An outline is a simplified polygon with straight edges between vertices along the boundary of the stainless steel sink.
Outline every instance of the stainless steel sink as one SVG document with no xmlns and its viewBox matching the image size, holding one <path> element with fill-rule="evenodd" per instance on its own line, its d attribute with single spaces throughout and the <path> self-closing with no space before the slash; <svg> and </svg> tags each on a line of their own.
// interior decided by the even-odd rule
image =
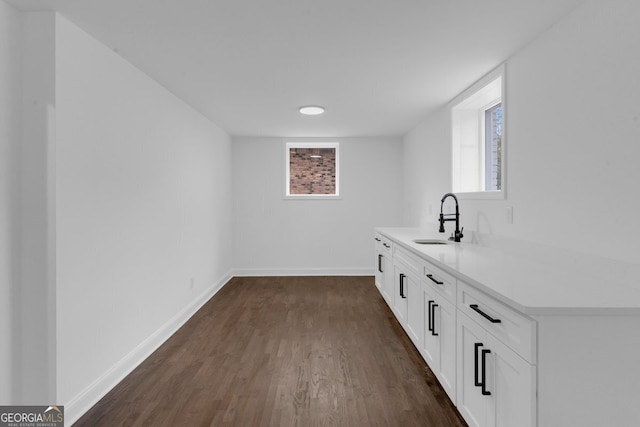
<svg viewBox="0 0 640 427">
<path fill-rule="evenodd" d="M 434 239 L 417 239 L 412 241 L 415 242 L 413 243 L 428 245 L 445 245 L 450 243 L 450 242 L 446 240 Z"/>
</svg>

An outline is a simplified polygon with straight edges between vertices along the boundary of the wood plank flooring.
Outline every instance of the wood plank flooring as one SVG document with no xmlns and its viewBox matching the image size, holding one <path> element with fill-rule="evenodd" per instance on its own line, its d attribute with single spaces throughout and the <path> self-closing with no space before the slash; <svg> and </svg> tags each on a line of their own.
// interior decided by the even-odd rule
<svg viewBox="0 0 640 427">
<path fill-rule="evenodd" d="M 82 417 L 73 426 L 424 426 L 462 426 L 466 425 L 382 299 L 371 277 L 262 277 L 258 278 L 234 278 L 192 317 L 183 327 Z"/>
</svg>

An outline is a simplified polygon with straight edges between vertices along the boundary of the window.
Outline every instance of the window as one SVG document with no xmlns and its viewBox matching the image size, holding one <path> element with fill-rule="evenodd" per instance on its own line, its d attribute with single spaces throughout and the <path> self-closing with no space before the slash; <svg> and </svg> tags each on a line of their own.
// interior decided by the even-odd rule
<svg viewBox="0 0 640 427">
<path fill-rule="evenodd" d="M 286 146 L 286 173 L 285 194 L 287 198 L 335 198 L 339 196 L 339 143 L 304 143 L 288 142 Z"/>
<path fill-rule="evenodd" d="M 485 149 L 485 180 L 484 191 L 497 191 L 501 190 L 501 162 L 502 140 L 502 103 L 500 102 L 484 111 L 484 119 L 485 137 L 484 141 Z"/>
<path fill-rule="evenodd" d="M 504 98 L 503 94 L 504 80 L 504 67 L 500 67 L 457 97 L 452 104 L 451 112 L 452 126 L 452 192 L 482 198 L 504 198 L 505 177 L 504 172 Z"/>
</svg>

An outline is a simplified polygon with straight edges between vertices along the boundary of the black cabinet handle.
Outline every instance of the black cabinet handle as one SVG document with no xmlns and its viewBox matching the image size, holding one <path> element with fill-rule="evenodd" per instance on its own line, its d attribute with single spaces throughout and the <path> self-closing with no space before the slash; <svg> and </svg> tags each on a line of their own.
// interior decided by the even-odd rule
<svg viewBox="0 0 640 427">
<path fill-rule="evenodd" d="M 482 395 L 491 395 L 491 392 L 486 390 L 486 355 L 492 351 L 488 349 L 484 349 L 480 352 L 482 353 L 481 363 L 482 361 L 481 389 Z"/>
<path fill-rule="evenodd" d="M 387 248 L 390 248 L 392 246 L 385 244 L 387 243 L 383 243 L 383 246 Z"/>
<path fill-rule="evenodd" d="M 433 300 L 429 300 L 428 303 L 428 330 L 431 332 L 432 336 L 438 336 L 439 334 L 435 332 L 435 308 L 439 306 Z"/>
<path fill-rule="evenodd" d="M 433 336 L 434 325 L 433 327 L 432 307 L 432 304 L 436 303 L 434 302 L 436 301 L 430 300 L 428 302 L 428 331 L 432 333 Z"/>
<path fill-rule="evenodd" d="M 380 239 L 376 237 L 375 239 L 374 237 L 375 241 L 379 242 L 382 240 Z"/>
<path fill-rule="evenodd" d="M 479 309 L 477 304 L 470 304 L 470 308 L 475 311 L 488 320 L 492 323 L 501 323 L 500 319 L 493 318 Z"/>
<path fill-rule="evenodd" d="M 404 279 L 406 276 L 406 275 L 401 273 L 400 276 L 400 295 L 402 298 L 406 298 L 406 296 L 404 292 Z"/>
<path fill-rule="evenodd" d="M 480 382 L 478 374 L 479 374 L 478 364 L 479 360 L 478 352 L 479 348 L 483 346 L 483 344 L 481 343 L 475 343 L 474 346 L 474 385 L 477 387 L 481 387 L 482 383 Z"/>
<path fill-rule="evenodd" d="M 439 307 L 439 305 L 434 303 L 432 307 L 431 316 L 432 314 L 432 331 L 431 331 L 433 336 L 438 336 L 439 334 L 435 332 L 435 311 L 436 307 Z"/>
<path fill-rule="evenodd" d="M 382 260 L 383 256 L 382 254 L 378 254 L 378 271 L 381 273 L 383 273 L 382 266 Z"/>
<path fill-rule="evenodd" d="M 433 274 L 427 274 L 426 276 L 431 280 L 437 284 L 440 285 L 444 284 L 444 282 L 438 280 L 433 277 Z"/>
</svg>

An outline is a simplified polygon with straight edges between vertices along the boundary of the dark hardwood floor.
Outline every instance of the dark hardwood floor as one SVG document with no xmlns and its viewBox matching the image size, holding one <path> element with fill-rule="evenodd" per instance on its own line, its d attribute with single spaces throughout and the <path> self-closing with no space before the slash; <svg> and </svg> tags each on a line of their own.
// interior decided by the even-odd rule
<svg viewBox="0 0 640 427">
<path fill-rule="evenodd" d="M 234 278 L 205 305 L 175 334 L 79 420 L 73 426 L 417 426 L 465 426 L 464 422 L 389 310 L 370 277 L 272 277 L 268 278 Z"/>
</svg>

